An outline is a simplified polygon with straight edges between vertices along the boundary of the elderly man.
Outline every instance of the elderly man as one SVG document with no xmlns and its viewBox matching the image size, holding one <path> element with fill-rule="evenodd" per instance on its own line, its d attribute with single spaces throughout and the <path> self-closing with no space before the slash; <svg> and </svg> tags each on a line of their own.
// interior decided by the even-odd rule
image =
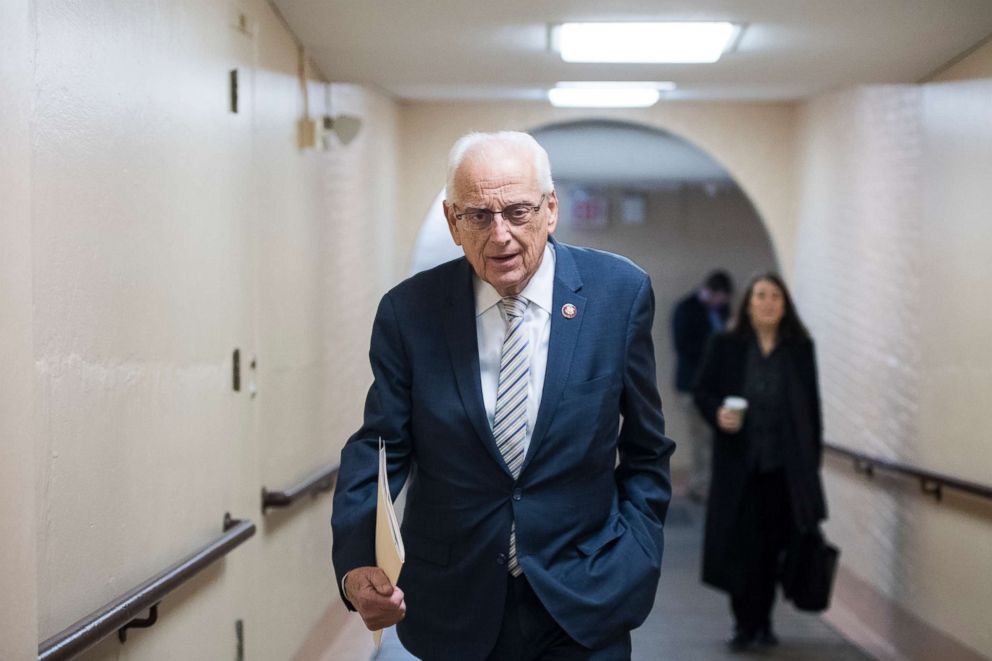
<svg viewBox="0 0 992 661">
<path fill-rule="evenodd" d="M 333 510 L 333 558 L 343 597 L 372 630 L 396 623 L 400 639 L 410 652 L 426 660 L 624 659 L 630 656 L 630 630 L 641 624 L 653 606 L 662 558 L 664 521 L 671 494 L 668 463 L 675 444 L 665 436 L 651 333 L 655 305 L 649 277 L 626 258 L 569 246 L 551 240 L 559 207 L 546 152 L 526 133 L 467 134 L 454 145 L 450 157 L 444 210 L 451 234 L 465 256 L 410 278 L 383 296 L 373 327 L 370 356 L 374 380 L 368 395 L 363 424 L 343 448 Z M 396 587 L 375 566 L 374 533 L 379 437 L 385 441 L 392 494 L 411 478 L 402 528 L 407 560 Z"/>
</svg>

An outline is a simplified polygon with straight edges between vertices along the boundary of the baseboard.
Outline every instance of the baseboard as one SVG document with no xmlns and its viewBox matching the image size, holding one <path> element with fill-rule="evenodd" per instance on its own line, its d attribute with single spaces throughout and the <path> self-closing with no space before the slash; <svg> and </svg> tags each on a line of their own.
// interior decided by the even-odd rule
<svg viewBox="0 0 992 661">
<path fill-rule="evenodd" d="M 988 661 L 986 657 L 924 621 L 882 594 L 871 585 L 841 565 L 837 572 L 831 607 L 824 615 L 824 619 L 852 643 L 879 661 Z"/>
</svg>

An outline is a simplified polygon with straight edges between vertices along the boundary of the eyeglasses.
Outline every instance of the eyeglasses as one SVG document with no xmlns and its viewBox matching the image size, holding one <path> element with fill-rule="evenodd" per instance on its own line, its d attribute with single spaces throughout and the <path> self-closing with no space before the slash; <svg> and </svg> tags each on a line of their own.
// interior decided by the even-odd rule
<svg viewBox="0 0 992 661">
<path fill-rule="evenodd" d="M 464 222 L 468 228 L 474 231 L 481 231 L 489 229 L 494 221 L 496 215 L 500 215 L 510 224 L 514 226 L 522 226 L 528 223 L 541 208 L 548 194 L 544 194 L 536 206 L 524 203 L 520 203 L 507 206 L 497 211 L 486 209 L 467 208 L 461 213 L 455 213 L 453 217 Z"/>
</svg>

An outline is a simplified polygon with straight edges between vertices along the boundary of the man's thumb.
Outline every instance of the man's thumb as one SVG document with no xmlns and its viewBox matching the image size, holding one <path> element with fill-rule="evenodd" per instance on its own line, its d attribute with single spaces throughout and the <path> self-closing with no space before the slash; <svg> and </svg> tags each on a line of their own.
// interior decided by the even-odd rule
<svg viewBox="0 0 992 661">
<path fill-rule="evenodd" d="M 393 587 L 388 578 L 380 568 L 371 576 L 371 581 L 376 591 L 381 595 L 386 596 L 390 596 L 393 591 Z"/>
</svg>

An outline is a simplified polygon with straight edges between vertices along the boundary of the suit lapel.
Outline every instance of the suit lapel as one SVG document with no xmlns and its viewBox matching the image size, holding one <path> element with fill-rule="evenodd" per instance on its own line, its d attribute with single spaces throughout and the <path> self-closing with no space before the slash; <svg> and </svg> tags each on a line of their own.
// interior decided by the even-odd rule
<svg viewBox="0 0 992 661">
<path fill-rule="evenodd" d="M 466 259 L 462 260 L 450 288 L 448 304 L 445 310 L 444 326 L 457 386 L 467 416 L 482 442 L 505 472 L 510 473 L 497 446 L 489 425 L 482 395 L 473 285 L 471 268 Z"/>
<path fill-rule="evenodd" d="M 585 314 L 586 298 L 577 293 L 582 287 L 582 281 L 568 248 L 550 238 L 556 250 L 555 274 L 551 318 L 551 324 L 545 380 L 538 414 L 525 461 L 521 469 L 522 473 L 535 455 L 553 417 L 569 374 L 573 354 Z M 565 318 L 562 308 L 568 304 L 576 306 L 574 318 Z"/>
</svg>

